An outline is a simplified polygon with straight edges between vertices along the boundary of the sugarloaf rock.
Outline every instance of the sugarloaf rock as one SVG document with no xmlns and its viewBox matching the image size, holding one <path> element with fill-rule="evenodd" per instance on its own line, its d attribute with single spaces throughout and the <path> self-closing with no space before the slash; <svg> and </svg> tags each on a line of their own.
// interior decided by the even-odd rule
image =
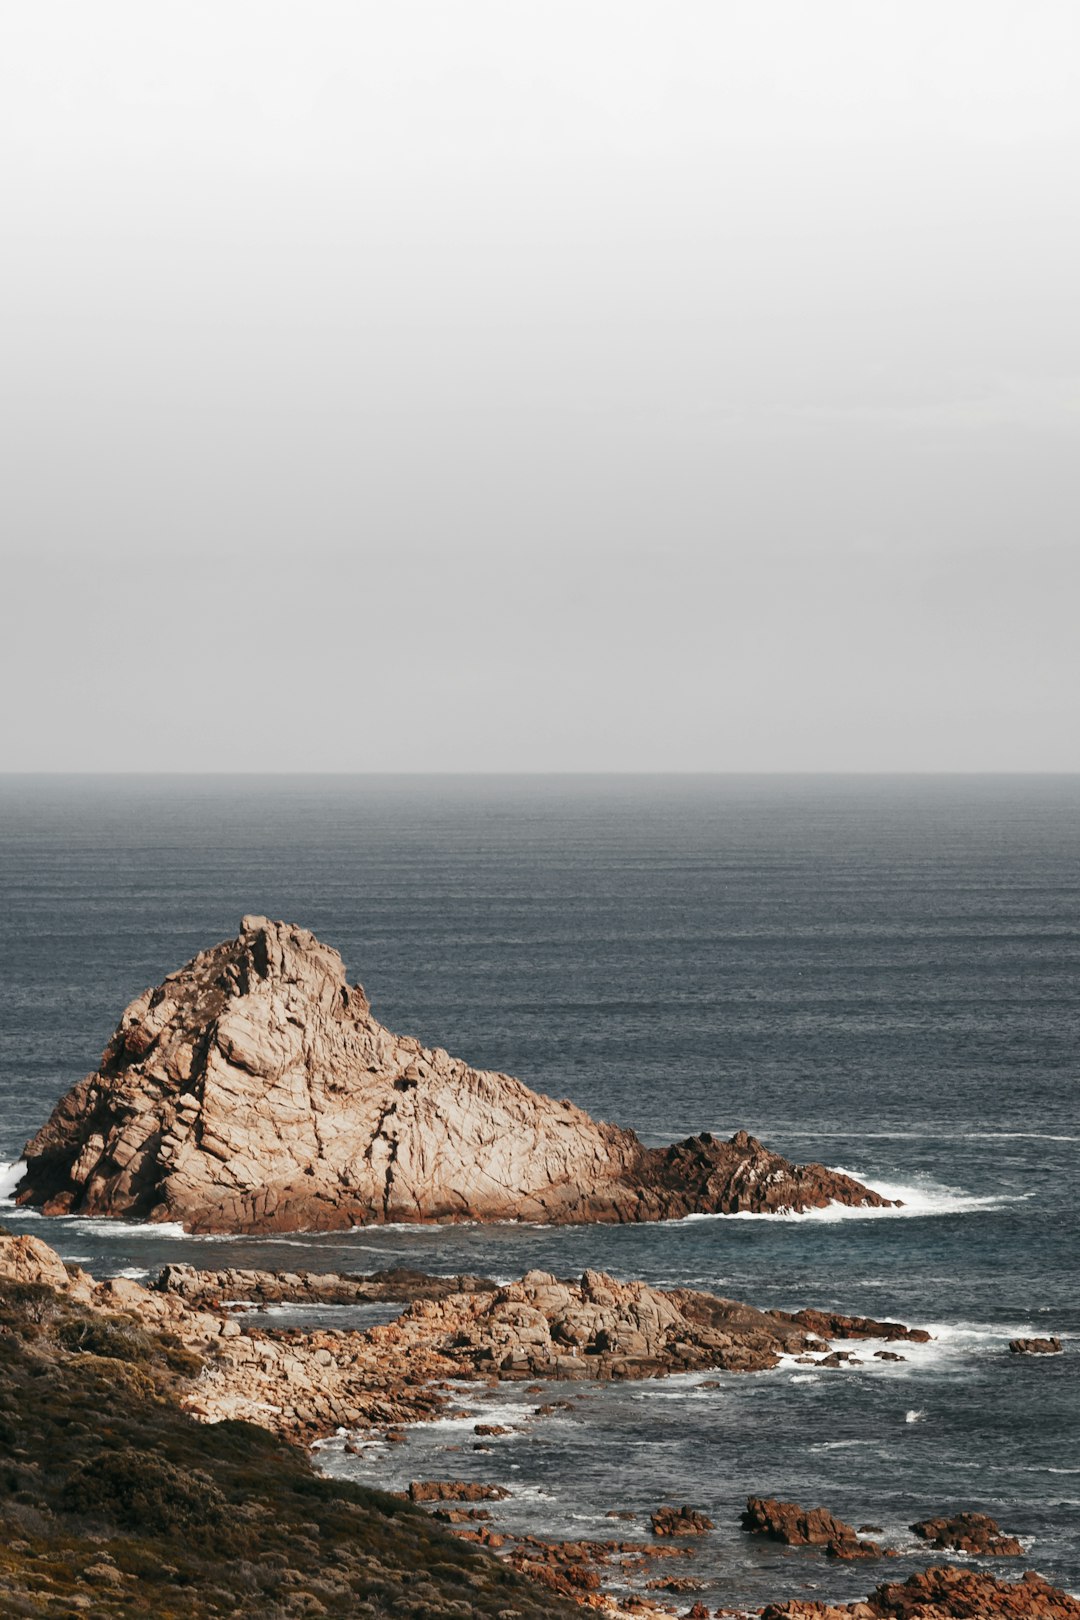
<svg viewBox="0 0 1080 1620">
<path fill-rule="evenodd" d="M 742 1131 L 724 1142 L 706 1133 L 666 1148 L 647 1149 L 631 1131 L 595 1121 L 571 1103 L 538 1095 L 510 1076 L 477 1070 L 443 1050 L 391 1033 L 372 1016 L 363 988 L 348 983 L 340 955 L 302 928 L 249 915 L 237 936 L 200 954 L 127 1007 L 96 1071 L 74 1086 L 25 1149 L 26 1170 L 15 1196 L 47 1212 L 179 1221 L 192 1231 L 329 1230 L 371 1223 L 468 1219 L 549 1222 L 632 1222 L 720 1212 L 802 1210 L 832 1203 L 881 1206 L 889 1201 L 849 1177 L 819 1165 L 794 1166 Z"/>
</svg>

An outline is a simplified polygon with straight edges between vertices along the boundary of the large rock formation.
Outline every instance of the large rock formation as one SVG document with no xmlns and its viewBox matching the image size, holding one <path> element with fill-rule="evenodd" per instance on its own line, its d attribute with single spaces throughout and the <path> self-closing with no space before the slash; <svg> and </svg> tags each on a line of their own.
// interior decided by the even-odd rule
<svg viewBox="0 0 1080 1620">
<path fill-rule="evenodd" d="M 803 1210 L 833 1202 L 880 1206 L 889 1202 L 853 1179 L 817 1165 L 793 1166 L 742 1131 L 725 1143 L 705 1133 L 665 1149 L 646 1149 L 633 1132 L 597 1122 L 571 1103 L 536 1094 L 512 1077 L 478 1070 L 412 1038 L 395 1036 L 374 1019 L 361 986 L 348 985 L 341 957 L 306 930 L 257 916 L 244 918 L 239 935 L 201 954 L 127 1007 L 95 1073 L 73 1087 L 25 1150 L 27 1170 L 16 1197 L 54 1214 L 72 1213 L 179 1221 L 193 1231 L 325 1230 L 377 1222 L 469 1219 L 553 1222 L 658 1220 L 699 1212 Z"/>
</svg>

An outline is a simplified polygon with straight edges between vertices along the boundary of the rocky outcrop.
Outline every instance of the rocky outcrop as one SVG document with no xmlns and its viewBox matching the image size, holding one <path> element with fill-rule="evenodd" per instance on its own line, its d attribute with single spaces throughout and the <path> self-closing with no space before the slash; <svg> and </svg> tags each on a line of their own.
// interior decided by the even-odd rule
<svg viewBox="0 0 1080 1620">
<path fill-rule="evenodd" d="M 798 1353 L 814 1341 L 787 1315 L 687 1290 L 665 1291 L 587 1270 L 577 1282 L 564 1282 L 545 1272 L 531 1272 L 514 1284 L 446 1294 L 435 1279 L 412 1273 L 411 1303 L 396 1319 L 359 1331 L 326 1328 L 270 1330 L 247 1320 L 197 1281 L 223 1273 L 193 1273 L 189 1267 L 166 1266 L 154 1287 L 121 1277 L 98 1283 L 77 1268 L 68 1269 L 40 1240 L 0 1234 L 0 1279 L 46 1284 L 107 1315 L 124 1315 L 155 1331 L 173 1332 L 188 1349 L 205 1358 L 202 1374 L 187 1396 L 188 1410 L 206 1420 L 247 1419 L 294 1440 L 311 1442 L 341 1427 L 394 1433 L 403 1424 L 437 1417 L 447 1410 L 449 1379 L 529 1380 L 638 1379 L 715 1368 L 741 1373 L 773 1367 L 784 1353 Z M 346 1280 L 322 1278 L 325 1292 Z"/>
<path fill-rule="evenodd" d="M 827 1555 L 843 1559 L 874 1558 L 883 1556 L 879 1544 L 861 1539 L 854 1527 L 838 1519 L 822 1507 L 805 1510 L 796 1503 L 782 1502 L 776 1499 L 750 1496 L 741 1519 L 742 1527 L 747 1531 L 793 1546 L 820 1546 Z"/>
<path fill-rule="evenodd" d="M 1080 1620 L 1080 1601 L 1030 1571 L 1017 1582 L 1001 1581 L 977 1571 L 951 1566 L 927 1569 L 902 1582 L 881 1584 L 866 1601 L 838 1605 L 800 1600 L 767 1605 L 761 1612 L 761 1620 Z"/>
<path fill-rule="evenodd" d="M 499 1287 L 494 1281 L 469 1274 L 431 1275 L 402 1266 L 368 1274 L 311 1273 L 307 1271 L 292 1273 L 228 1267 L 217 1271 L 198 1270 L 191 1265 L 173 1263 L 162 1268 L 153 1284 L 157 1290 L 178 1295 L 188 1303 L 217 1308 L 222 1300 L 241 1301 L 262 1305 L 285 1303 L 351 1305 L 356 1304 L 411 1303 L 419 1299 L 441 1299 L 453 1294 L 477 1292 L 495 1293 Z"/>
<path fill-rule="evenodd" d="M 714 1528 L 713 1521 L 702 1512 L 687 1505 L 679 1507 L 661 1506 L 651 1514 L 650 1523 L 653 1536 L 679 1538 L 694 1535 L 703 1535 Z"/>
<path fill-rule="evenodd" d="M 926 1330 L 912 1330 L 896 1322 L 849 1316 L 808 1308 L 795 1313 L 791 1319 L 810 1332 L 823 1339 L 842 1337 L 850 1339 L 903 1339 L 912 1342 L 928 1342 L 932 1335 Z"/>
<path fill-rule="evenodd" d="M 196 1358 L 179 1351 L 171 1338 L 79 1303 L 66 1291 L 30 1277 L 15 1282 L 13 1269 L 34 1251 L 11 1248 L 12 1273 L 0 1287 L 0 1616 L 76 1620 L 210 1620 L 210 1616 L 240 1620 L 508 1620 L 582 1620 L 582 1611 L 454 1536 L 425 1510 L 380 1491 L 318 1475 L 308 1457 L 251 1424 L 197 1425 L 178 1403 Z M 615 1620 L 616 1604 L 596 1602 Z"/>
<path fill-rule="evenodd" d="M 306 930 L 254 916 L 244 918 L 238 936 L 201 954 L 127 1007 L 98 1067 L 67 1094 L 25 1150 L 26 1171 L 15 1196 L 52 1214 L 85 1214 L 179 1221 L 193 1231 L 325 1230 L 385 1221 L 514 1220 L 542 1222 L 647 1221 L 707 1212 L 802 1210 L 834 1203 L 881 1206 L 890 1202 L 853 1179 L 819 1165 L 794 1166 L 742 1131 L 724 1142 L 706 1133 L 663 1149 L 646 1148 L 631 1131 L 595 1121 L 572 1103 L 538 1095 L 510 1076 L 476 1070 L 442 1050 L 391 1033 L 373 1017 L 361 986 L 348 984 L 341 957 Z"/>
<path fill-rule="evenodd" d="M 1011 1353 L 1033 1355 L 1044 1354 L 1061 1354 L 1063 1349 L 1060 1339 L 1056 1337 L 1045 1337 L 1043 1338 L 1018 1338 L 1009 1342 L 1009 1349 Z"/>
<path fill-rule="evenodd" d="M 456 1480 L 452 1481 L 436 1481 L 414 1482 L 409 1486 L 407 1494 L 410 1501 L 423 1503 L 430 1502 L 474 1502 L 506 1499 L 511 1493 L 503 1487 L 487 1484 Z"/>
<path fill-rule="evenodd" d="M 942 1517 L 920 1521 L 909 1526 L 913 1533 L 939 1548 L 957 1550 L 981 1556 L 1016 1557 L 1023 1556 L 1023 1547 L 1018 1539 L 1003 1533 L 995 1521 L 987 1515 L 971 1512 L 962 1512 L 949 1517 Z"/>
<path fill-rule="evenodd" d="M 78 1273 L 67 1268 L 57 1253 L 41 1240 L 29 1235 L 15 1235 L 0 1231 L 0 1280 L 10 1285 L 25 1286 L 41 1286 L 67 1291 Z"/>
</svg>

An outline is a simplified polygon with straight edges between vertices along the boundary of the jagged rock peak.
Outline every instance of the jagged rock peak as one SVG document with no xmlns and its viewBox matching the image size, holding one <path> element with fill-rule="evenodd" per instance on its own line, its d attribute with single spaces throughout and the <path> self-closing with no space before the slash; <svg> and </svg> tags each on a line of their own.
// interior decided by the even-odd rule
<svg viewBox="0 0 1080 1620">
<path fill-rule="evenodd" d="M 373 1017 L 362 987 L 348 983 L 341 955 L 302 927 L 245 915 L 238 936 L 201 953 L 126 1008 L 97 1070 L 74 1086 L 26 1148 L 27 1171 L 16 1196 L 53 1214 L 78 1213 L 180 1221 L 191 1230 L 246 1231 L 342 1228 L 371 1222 L 510 1219 L 553 1222 L 654 1220 L 698 1212 L 799 1209 L 831 1202 L 881 1204 L 886 1201 L 853 1180 L 818 1165 L 795 1167 L 742 1131 L 725 1144 L 706 1134 L 664 1149 L 645 1149 L 633 1132 L 595 1121 L 574 1105 L 535 1093 L 510 1076 L 476 1070 L 447 1052 L 392 1033 Z"/>
</svg>

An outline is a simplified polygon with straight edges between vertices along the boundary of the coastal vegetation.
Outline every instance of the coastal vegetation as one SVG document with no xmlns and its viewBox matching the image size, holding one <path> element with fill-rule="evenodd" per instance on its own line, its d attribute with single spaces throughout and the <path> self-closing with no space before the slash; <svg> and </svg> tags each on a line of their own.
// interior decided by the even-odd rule
<svg viewBox="0 0 1080 1620">
<path fill-rule="evenodd" d="M 293 1616 L 514 1617 L 526 1620 L 575 1612 L 478 1548 L 453 1537 L 422 1510 L 392 1495 L 317 1475 L 304 1451 L 249 1421 L 198 1422 L 181 1409 L 180 1398 L 201 1359 L 170 1334 L 152 1331 L 123 1314 L 100 1315 L 43 1283 L 0 1282 L 0 1613 L 15 1616 L 87 1616 L 121 1620 L 199 1620 L 213 1616 L 258 1616 L 262 1620 L 292 1620 Z"/>
</svg>

